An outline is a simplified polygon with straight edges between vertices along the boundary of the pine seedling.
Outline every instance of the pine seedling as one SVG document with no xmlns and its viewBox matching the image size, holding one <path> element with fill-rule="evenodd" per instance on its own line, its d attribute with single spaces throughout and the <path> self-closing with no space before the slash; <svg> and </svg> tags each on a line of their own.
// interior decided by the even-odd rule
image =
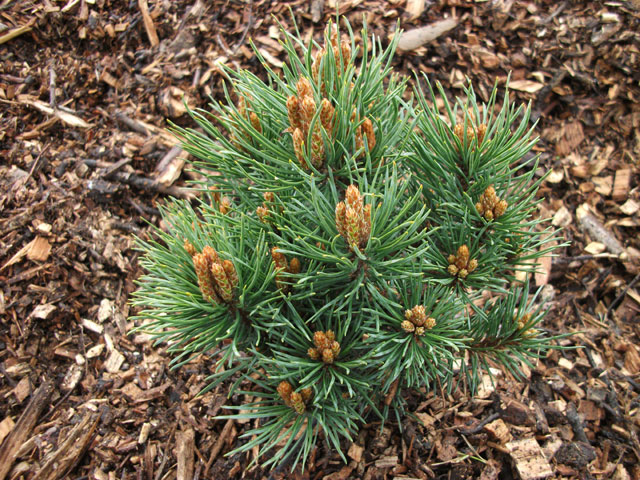
<svg viewBox="0 0 640 480">
<path fill-rule="evenodd" d="M 406 95 L 407 80 L 392 73 L 391 63 L 398 36 L 385 48 L 364 29 L 358 41 L 348 25 L 343 31 L 329 24 L 322 43 L 305 44 L 298 35 L 281 32 L 288 61 L 279 75 L 256 53 L 267 73 L 267 82 L 247 70 L 228 71 L 224 102 L 211 102 L 209 110 L 191 110 L 197 129 L 173 127 L 200 178 L 201 201 L 197 208 L 176 200 L 161 209 L 166 229 L 158 229 L 150 241 L 139 240 L 144 270 L 135 299 L 140 327 L 168 345 L 178 367 L 197 355 L 210 355 L 212 372 L 207 389 L 226 381 L 235 398 L 253 398 L 249 404 L 228 404 L 225 418 L 256 419 L 255 428 L 244 432 L 231 454 L 258 448 L 257 460 L 268 466 L 287 462 L 304 465 L 315 445 L 328 445 L 342 456 L 358 428 L 367 419 L 403 416 L 404 390 L 452 389 L 457 374 L 473 389 L 484 371 L 499 364 L 517 375 L 522 366 L 555 345 L 538 326 L 546 313 L 527 283 L 517 281 L 534 270 L 536 259 L 550 253 L 554 233 L 535 217 L 538 159 L 526 157 L 535 142 L 527 107 L 514 107 L 506 91 L 500 106 L 496 87 L 486 104 L 478 102 L 470 85 L 463 98 L 451 103 L 442 88 L 418 77 L 413 99 Z"/>
</svg>

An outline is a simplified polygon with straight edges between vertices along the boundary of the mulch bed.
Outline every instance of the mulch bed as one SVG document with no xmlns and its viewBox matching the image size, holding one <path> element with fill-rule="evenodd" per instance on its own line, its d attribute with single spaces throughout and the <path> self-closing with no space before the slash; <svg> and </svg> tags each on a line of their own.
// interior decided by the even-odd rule
<svg viewBox="0 0 640 480">
<path fill-rule="evenodd" d="M 512 1 L 425 0 L 161 1 L 116 2 L 112 0 L 2 1 L 0 8 L 0 282 L 0 479 L 132 479 L 311 478 L 315 479 L 468 478 L 640 478 L 640 283 L 640 193 L 638 189 L 640 148 L 640 2 Z M 357 32 L 365 17 L 371 31 L 387 42 L 399 22 L 405 32 L 431 24 L 437 36 L 426 43 L 405 45 L 394 62 L 398 72 L 425 72 L 455 96 L 469 77 L 485 101 L 495 81 L 504 84 L 510 71 L 513 99 L 531 102 L 539 136 L 540 174 L 552 170 L 540 189 L 540 215 L 549 217 L 570 245 L 543 262 L 535 279 L 551 309 L 544 326 L 552 333 L 575 332 L 563 345 L 582 348 L 554 351 L 532 369 L 524 368 L 524 382 L 500 372 L 493 383 L 486 375 L 477 396 L 471 397 L 462 385 L 451 394 L 408 394 L 411 414 L 396 424 L 366 424 L 351 444 L 345 444 L 349 464 L 320 444 L 304 473 L 247 467 L 254 455 L 227 456 L 249 424 L 215 419 L 225 402 L 242 402 L 222 387 L 197 398 L 215 359 L 206 355 L 172 372 L 165 346 L 153 346 L 144 334 L 131 334 L 129 298 L 141 273 L 132 235 L 146 236 L 150 224 L 159 224 L 158 208 L 169 195 L 189 198 L 185 157 L 165 129 L 167 119 L 190 126 L 181 97 L 194 107 L 222 97 L 222 63 L 262 73 L 248 42 L 252 41 L 273 69 L 284 60 L 277 25 L 291 26 L 293 16 L 304 35 L 321 38 L 324 22 L 344 13 Z"/>
</svg>

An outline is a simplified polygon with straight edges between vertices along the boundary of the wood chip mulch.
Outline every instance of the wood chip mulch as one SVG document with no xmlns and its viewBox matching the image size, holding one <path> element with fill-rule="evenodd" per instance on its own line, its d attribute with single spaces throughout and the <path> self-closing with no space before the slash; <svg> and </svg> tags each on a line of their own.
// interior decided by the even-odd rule
<svg viewBox="0 0 640 480">
<path fill-rule="evenodd" d="M 398 0 L 226 1 L 0 0 L 0 479 L 322 479 L 431 479 L 640 478 L 640 214 L 640 1 L 528 1 Z M 253 455 L 226 456 L 250 424 L 215 419 L 226 401 L 242 402 L 221 387 L 197 398 L 213 363 L 209 355 L 172 372 L 165 347 L 154 347 L 144 334 L 131 335 L 129 299 L 140 273 L 133 238 L 159 222 L 158 207 L 169 195 L 187 198 L 185 157 L 166 130 L 166 119 L 189 126 L 182 97 L 192 106 L 205 106 L 210 96 L 221 99 L 221 64 L 262 71 L 249 40 L 276 70 L 284 61 L 277 23 L 291 27 L 291 12 L 304 35 L 320 38 L 325 21 L 343 13 L 358 31 L 364 17 L 375 34 L 388 41 L 398 22 L 406 33 L 394 65 L 400 72 L 423 71 L 455 96 L 469 77 L 485 101 L 495 81 L 504 84 L 510 71 L 513 99 L 531 102 L 539 136 L 540 174 L 552 170 L 540 188 L 541 216 L 549 217 L 571 244 L 543 262 L 535 279 L 551 309 L 544 327 L 551 332 L 576 332 L 563 344 L 582 348 L 552 352 L 518 381 L 505 373 L 484 377 L 478 396 L 470 397 L 463 385 L 450 395 L 435 393 L 408 397 L 411 414 L 398 424 L 366 424 L 348 446 L 348 463 L 320 444 L 304 473 L 248 467 Z"/>
</svg>

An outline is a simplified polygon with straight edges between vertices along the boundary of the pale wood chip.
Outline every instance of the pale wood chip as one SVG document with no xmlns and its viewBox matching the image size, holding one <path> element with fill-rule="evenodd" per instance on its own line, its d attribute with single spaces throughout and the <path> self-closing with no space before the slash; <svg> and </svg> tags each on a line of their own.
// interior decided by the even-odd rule
<svg viewBox="0 0 640 480">
<path fill-rule="evenodd" d="M 377 460 L 376 459 L 375 466 L 378 468 L 390 468 L 394 467 L 399 464 L 398 463 L 398 456 L 396 455 L 392 455 L 388 456 L 383 456 Z"/>
<path fill-rule="evenodd" d="M 57 306 L 52 304 L 42 304 L 44 305 L 39 305 L 35 307 L 31 314 L 32 317 L 39 319 L 45 320 L 51 316 L 51 314 L 57 310 Z"/>
<path fill-rule="evenodd" d="M 588 205 L 580 205 L 576 211 L 576 215 L 581 226 L 595 241 L 603 243 L 610 252 L 616 255 L 620 255 L 624 252 L 624 248 L 617 238 L 609 231 L 608 231 L 596 217 L 590 213 Z"/>
<path fill-rule="evenodd" d="M 405 7 L 405 11 L 407 15 L 407 20 L 412 21 L 416 19 L 421 16 L 425 9 L 426 5 L 426 0 L 407 0 L 407 3 Z"/>
<path fill-rule="evenodd" d="M 7 435 L 11 432 L 15 424 L 13 420 L 10 416 L 6 416 L 0 423 L 0 444 L 2 444 L 2 442 Z"/>
<path fill-rule="evenodd" d="M 111 352 L 104 365 L 107 372 L 111 373 L 115 373 L 119 371 L 121 367 L 124 362 L 125 358 L 119 351 L 113 349 Z"/>
<path fill-rule="evenodd" d="M 362 455 L 364 451 L 364 447 L 361 446 L 355 443 L 352 443 L 347 453 L 347 455 L 355 461 L 360 462 L 362 458 Z"/>
<path fill-rule="evenodd" d="M 193 429 L 187 426 L 186 429 L 177 434 L 177 450 L 176 454 L 177 458 L 177 471 L 176 476 L 177 480 L 192 480 L 194 469 L 194 457 L 195 437 L 195 433 Z"/>
<path fill-rule="evenodd" d="M 498 419 L 492 422 L 491 422 L 484 426 L 484 429 L 495 439 L 504 444 L 512 440 L 512 437 L 509 428 L 506 424 L 502 419 Z"/>
<path fill-rule="evenodd" d="M 148 3 L 147 0 L 138 0 L 138 5 L 140 10 L 147 35 L 153 48 L 159 44 L 159 40 L 155 26 L 150 14 L 149 13 Z"/>
<path fill-rule="evenodd" d="M 529 80 L 516 80 L 509 83 L 509 88 L 513 90 L 521 91 L 529 93 L 534 93 L 540 90 L 544 87 L 544 84 L 537 82 Z"/>
<path fill-rule="evenodd" d="M 447 18 L 426 26 L 410 30 L 402 33 L 401 37 L 398 43 L 398 51 L 407 51 L 414 50 L 436 39 L 445 33 L 455 28 L 458 24 L 458 18 Z"/>
<path fill-rule="evenodd" d="M 627 199 L 631 181 L 632 172 L 630 168 L 625 168 L 617 171 L 616 170 L 612 196 L 614 201 L 621 201 Z"/>
<path fill-rule="evenodd" d="M 509 451 L 521 480 L 533 480 L 550 477 L 554 473 L 549 463 L 545 457 L 539 444 L 534 438 L 529 438 L 510 442 L 505 445 Z"/>
</svg>

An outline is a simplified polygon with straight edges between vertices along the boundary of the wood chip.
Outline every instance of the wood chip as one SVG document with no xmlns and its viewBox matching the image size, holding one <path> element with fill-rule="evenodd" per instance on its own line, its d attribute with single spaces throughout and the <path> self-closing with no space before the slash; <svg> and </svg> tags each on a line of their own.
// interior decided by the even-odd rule
<svg viewBox="0 0 640 480">
<path fill-rule="evenodd" d="M 23 377 L 18 383 L 15 387 L 12 392 L 16 398 L 17 402 L 21 403 L 28 397 L 31 392 L 31 385 L 29 377 Z"/>
<path fill-rule="evenodd" d="M 107 372 L 112 373 L 117 373 L 121 367 L 124 362 L 125 358 L 120 352 L 114 349 L 111 352 L 104 365 Z"/>
<path fill-rule="evenodd" d="M 67 478 L 67 474 L 81 459 L 92 440 L 101 416 L 88 412 L 79 423 L 74 426 L 63 438 L 58 444 L 56 449 L 45 456 L 42 467 L 35 475 L 32 480 L 56 480 Z"/>
<path fill-rule="evenodd" d="M 312 20 L 312 22 L 317 23 L 322 19 L 323 15 L 324 4 L 324 0 L 312 0 L 310 9 Z"/>
<path fill-rule="evenodd" d="M 65 392 L 71 391 L 75 388 L 82 378 L 84 370 L 84 368 L 77 364 L 75 364 L 70 367 L 62 381 L 60 385 L 61 390 Z"/>
<path fill-rule="evenodd" d="M 407 3 L 405 7 L 405 11 L 407 15 L 407 21 L 411 22 L 421 16 L 425 9 L 426 4 L 426 0 L 407 0 Z"/>
<path fill-rule="evenodd" d="M 81 321 L 82 326 L 88 330 L 98 334 L 102 334 L 105 328 L 101 325 L 88 319 L 82 319 L 82 323 Z"/>
<path fill-rule="evenodd" d="M 41 112 L 49 115 L 53 115 L 66 124 L 71 127 L 84 128 L 90 128 L 92 125 L 86 122 L 75 114 L 55 108 L 55 109 L 34 97 L 27 95 L 19 95 L 17 100 L 21 103 L 35 108 Z"/>
<path fill-rule="evenodd" d="M 31 314 L 32 317 L 38 319 L 45 320 L 49 318 L 53 312 L 57 311 L 57 306 L 50 304 L 42 304 L 44 305 L 39 305 L 35 307 Z"/>
<path fill-rule="evenodd" d="M 640 206 L 637 202 L 631 199 L 628 199 L 624 204 L 620 206 L 620 210 L 626 215 L 630 216 L 635 214 L 639 211 Z"/>
<path fill-rule="evenodd" d="M 16 458 L 18 451 L 22 445 L 29 436 L 39 417 L 43 409 L 48 405 L 50 396 L 53 390 L 53 384 L 46 379 L 41 386 L 35 391 L 31 399 L 11 432 L 0 447 L 0 480 L 4 480 L 6 476 L 9 472 Z"/>
<path fill-rule="evenodd" d="M 576 148 L 583 142 L 585 138 L 581 121 L 575 121 L 565 125 L 562 134 L 562 136 L 556 145 L 556 154 L 563 157 L 575 152 Z M 581 162 L 584 159 L 580 158 Z"/>
<path fill-rule="evenodd" d="M 97 320 L 101 323 L 105 322 L 111 318 L 114 312 L 114 305 L 112 301 L 106 298 L 103 298 L 100 303 L 97 315 Z"/>
<path fill-rule="evenodd" d="M 498 419 L 492 422 L 491 422 L 484 426 L 485 431 L 486 431 L 495 439 L 504 444 L 512 440 L 512 437 L 509 428 L 506 424 L 502 419 Z"/>
<path fill-rule="evenodd" d="M 364 447 L 361 446 L 355 443 L 352 443 L 347 453 L 347 455 L 355 461 L 360 462 L 362 458 L 362 455 L 364 451 Z"/>
<path fill-rule="evenodd" d="M 177 461 L 177 471 L 176 476 L 177 480 L 193 480 L 194 463 L 195 434 L 193 428 L 188 427 L 176 435 L 177 439 L 177 449 L 176 453 Z"/>
<path fill-rule="evenodd" d="M 328 475 L 323 476 L 321 480 L 347 480 L 353 477 L 351 475 L 355 467 L 350 465 L 346 465 L 338 471 Z"/>
<path fill-rule="evenodd" d="M 573 218 L 569 210 L 565 206 L 561 206 L 556 212 L 553 217 L 552 221 L 552 225 L 559 227 L 565 227 L 569 225 L 573 222 Z"/>
<path fill-rule="evenodd" d="M 484 374 L 478 387 L 477 392 L 477 398 L 481 399 L 485 399 L 489 397 L 495 390 L 495 382 L 489 374 Z"/>
<path fill-rule="evenodd" d="M 516 80 L 509 83 L 509 88 L 513 90 L 521 91 L 529 93 L 534 93 L 540 90 L 544 87 L 544 84 L 537 82 L 529 80 Z"/>
<path fill-rule="evenodd" d="M 142 424 L 138 438 L 138 442 L 139 444 L 143 444 L 147 442 L 148 437 L 151 430 L 151 424 L 147 422 L 146 422 Z"/>
<path fill-rule="evenodd" d="M 173 146 L 167 153 L 158 164 L 155 171 L 155 178 L 157 182 L 165 186 L 171 186 L 181 175 L 185 163 L 185 159 L 179 155 L 184 154 L 182 149 L 178 146 Z"/>
<path fill-rule="evenodd" d="M 632 171 L 628 168 L 624 168 L 616 171 L 613 189 L 612 197 L 614 201 L 622 201 L 628 198 L 628 194 L 630 186 Z"/>
<path fill-rule="evenodd" d="M 147 0 L 138 0 L 138 4 L 143 20 L 146 32 L 152 47 L 159 45 L 159 40 L 153 20 L 149 12 L 148 4 Z"/>
<path fill-rule="evenodd" d="M 25 25 L 15 28 L 11 30 L 7 33 L 1 36 L 0 37 L 0 45 L 1 45 L 19 36 L 32 30 L 34 22 L 36 22 L 35 17 Z"/>
<path fill-rule="evenodd" d="M 46 261 L 48 257 L 51 250 L 51 246 L 49 242 L 46 238 L 40 236 L 36 236 L 30 243 L 29 248 L 26 253 L 27 259 L 34 261 Z"/>
<path fill-rule="evenodd" d="M 580 205 L 576 211 L 576 215 L 581 226 L 594 240 L 605 245 L 608 250 L 615 255 L 619 255 L 624 252 L 624 248 L 615 236 L 603 226 L 599 220 L 588 211 L 589 206 L 584 205 Z"/>
<path fill-rule="evenodd" d="M 12 430 L 15 424 L 13 420 L 10 416 L 6 416 L 0 423 L 0 445 L 6 437 Z"/>
<path fill-rule="evenodd" d="M 458 18 L 450 18 L 448 19 L 444 19 L 426 26 L 419 28 L 410 30 L 402 33 L 401 37 L 398 43 L 398 51 L 407 51 L 414 50 L 436 39 L 445 33 L 455 28 L 458 24 Z"/>
<path fill-rule="evenodd" d="M 383 456 L 377 460 L 376 459 L 375 466 L 378 468 L 390 468 L 394 467 L 399 464 L 398 463 L 398 456 L 396 455 L 391 455 L 387 456 Z"/>
<path fill-rule="evenodd" d="M 599 242 L 590 242 L 584 249 L 585 252 L 589 254 L 596 255 L 602 253 L 606 250 L 606 246 L 603 243 Z"/>
<path fill-rule="evenodd" d="M 539 444 L 534 438 L 528 438 L 507 443 L 505 446 L 509 451 L 521 480 L 533 480 L 550 477 L 554 473 L 549 463 L 545 457 Z"/>
</svg>

